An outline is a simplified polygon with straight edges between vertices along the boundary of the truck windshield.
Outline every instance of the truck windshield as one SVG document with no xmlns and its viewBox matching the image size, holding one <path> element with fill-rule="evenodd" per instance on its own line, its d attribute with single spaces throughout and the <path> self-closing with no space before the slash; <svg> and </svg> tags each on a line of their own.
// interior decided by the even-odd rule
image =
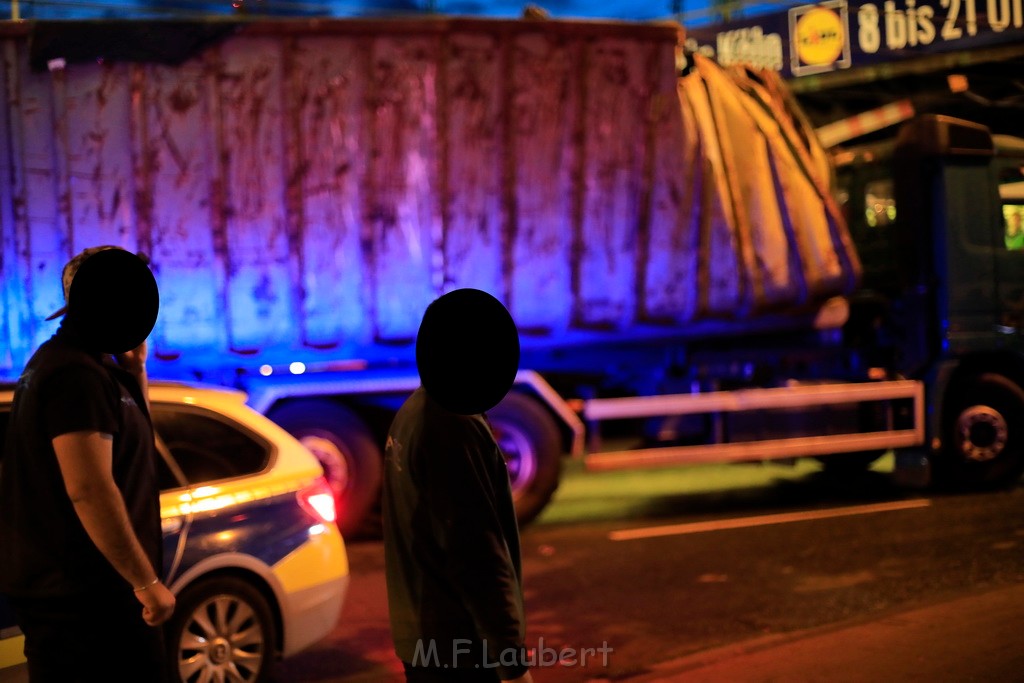
<svg viewBox="0 0 1024 683">
<path fill-rule="evenodd" d="M 1011 167 L 1000 171 L 1000 196 L 1002 204 L 1002 208 L 1004 231 L 1004 243 L 1007 250 L 1024 250 L 1024 167 Z"/>
<path fill-rule="evenodd" d="M 865 205 L 864 209 L 866 224 L 872 228 L 879 228 L 887 226 L 896 219 L 896 210 L 893 179 L 882 179 L 869 182 L 865 185 L 864 201 Z"/>
</svg>

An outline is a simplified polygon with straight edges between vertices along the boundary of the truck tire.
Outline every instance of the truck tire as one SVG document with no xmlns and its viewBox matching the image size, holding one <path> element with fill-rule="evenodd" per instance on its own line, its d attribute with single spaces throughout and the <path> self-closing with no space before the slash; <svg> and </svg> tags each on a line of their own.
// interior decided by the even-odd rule
<svg viewBox="0 0 1024 683">
<path fill-rule="evenodd" d="M 174 613 L 165 628 L 166 644 L 173 683 L 193 683 L 199 680 L 227 680 L 254 683 L 266 681 L 276 656 L 276 623 L 270 606 L 261 591 L 243 579 L 225 576 L 206 580 L 186 588 L 178 597 Z"/>
<path fill-rule="evenodd" d="M 506 458 L 517 516 L 519 524 L 525 524 L 534 519 L 548 503 L 559 483 L 561 467 L 561 439 L 558 427 L 548 412 L 534 400 L 522 394 L 511 393 L 487 414 L 496 438 Z"/>
<path fill-rule="evenodd" d="M 965 384 L 958 384 L 948 395 L 948 404 L 944 414 L 943 450 L 932 466 L 935 483 L 944 488 L 955 489 L 996 488 L 1015 485 L 1024 470 L 1024 389 L 1000 374 L 986 373 L 971 379 Z"/>
<path fill-rule="evenodd" d="M 298 439 L 317 457 L 324 469 L 325 477 L 335 494 L 338 519 L 337 524 L 343 535 L 354 536 L 365 530 L 370 514 L 379 499 L 382 474 L 382 457 L 380 449 L 363 420 L 346 407 L 325 399 L 292 402 L 270 412 L 268 417 Z"/>
</svg>

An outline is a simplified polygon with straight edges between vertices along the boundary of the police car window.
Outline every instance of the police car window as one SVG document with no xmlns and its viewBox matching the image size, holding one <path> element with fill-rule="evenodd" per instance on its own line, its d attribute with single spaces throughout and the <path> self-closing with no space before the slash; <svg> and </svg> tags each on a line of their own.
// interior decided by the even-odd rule
<svg viewBox="0 0 1024 683">
<path fill-rule="evenodd" d="M 270 446 L 248 432 L 242 427 L 221 417 L 197 409 L 181 409 L 155 406 L 153 412 L 153 420 L 155 428 L 170 454 L 189 484 L 196 484 L 251 474 L 264 470 L 270 458 Z"/>
<path fill-rule="evenodd" d="M 159 489 L 162 492 L 182 487 L 182 484 L 177 481 L 173 473 L 162 458 L 157 458 L 157 469 Z"/>
<path fill-rule="evenodd" d="M 157 433 L 155 441 L 158 456 L 157 459 L 157 467 L 159 488 L 161 492 L 183 487 L 188 483 L 186 478 L 161 437 Z"/>
</svg>

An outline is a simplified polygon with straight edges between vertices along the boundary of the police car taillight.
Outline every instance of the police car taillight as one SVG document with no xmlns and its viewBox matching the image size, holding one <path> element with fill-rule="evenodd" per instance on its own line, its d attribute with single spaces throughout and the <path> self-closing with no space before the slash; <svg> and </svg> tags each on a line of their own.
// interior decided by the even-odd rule
<svg viewBox="0 0 1024 683">
<path fill-rule="evenodd" d="M 324 478 L 319 478 L 315 482 L 298 493 L 298 499 L 300 506 L 316 520 L 323 523 L 332 523 L 336 521 L 337 513 L 334 493 Z"/>
</svg>

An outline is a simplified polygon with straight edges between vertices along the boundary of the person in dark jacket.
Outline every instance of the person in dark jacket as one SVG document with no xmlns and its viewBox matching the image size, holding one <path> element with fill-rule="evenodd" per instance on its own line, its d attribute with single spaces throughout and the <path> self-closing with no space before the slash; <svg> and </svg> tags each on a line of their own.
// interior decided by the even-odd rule
<svg viewBox="0 0 1024 683">
<path fill-rule="evenodd" d="M 426 309 L 417 336 L 416 355 L 421 385 L 401 407 L 391 425 L 387 441 L 383 499 L 384 538 L 390 619 L 395 650 L 405 667 L 407 681 L 532 681 L 527 664 L 519 534 L 505 461 L 484 414 L 509 392 L 518 368 L 520 339 L 510 314 L 497 299 L 477 289 L 459 289 L 440 297 Z"/>
<path fill-rule="evenodd" d="M 145 339 L 157 318 L 158 298 L 155 280 L 143 260 L 115 247 L 96 247 L 77 255 L 64 267 L 63 282 L 67 305 L 50 318 L 66 315 L 58 331 L 34 353 L 20 377 L 14 398 L 0 476 L 0 544 L 5 558 L 0 564 L 0 591 L 8 596 L 24 638 L 31 683 L 59 683 L 163 680 L 166 670 L 160 625 L 171 616 L 176 598 L 160 581 L 162 544 L 154 436 L 148 410 Z"/>
</svg>

